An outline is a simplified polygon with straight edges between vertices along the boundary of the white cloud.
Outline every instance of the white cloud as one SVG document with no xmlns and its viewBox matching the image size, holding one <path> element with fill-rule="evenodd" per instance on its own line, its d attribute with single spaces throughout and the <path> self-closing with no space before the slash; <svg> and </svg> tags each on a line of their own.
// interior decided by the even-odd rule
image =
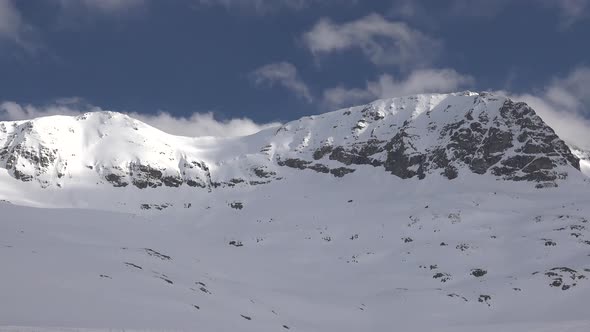
<svg viewBox="0 0 590 332">
<path fill-rule="evenodd" d="M 558 135 L 567 142 L 578 147 L 586 150 L 590 150 L 590 120 L 580 114 L 565 109 L 561 109 L 556 105 L 547 100 L 545 95 L 538 96 L 530 94 L 524 94 L 522 95 L 514 95 L 510 96 L 512 99 L 525 102 L 534 109 L 537 114 L 551 127 L 553 128 Z"/>
<path fill-rule="evenodd" d="M 441 21 L 448 22 L 449 20 L 464 19 L 491 19 L 496 18 L 501 15 L 506 11 L 515 10 L 522 10 L 513 5 L 525 5 L 533 10 L 540 9 L 550 10 L 554 15 L 558 16 L 560 20 L 559 24 L 561 28 L 567 28 L 581 20 L 586 19 L 590 17 L 590 0 L 492 0 L 446 0 L 444 6 L 435 11 L 430 8 L 428 1 L 416 0 L 395 0 L 389 13 L 396 17 L 418 20 L 423 25 L 428 25 L 432 27 L 438 26 Z"/>
<path fill-rule="evenodd" d="M 582 19 L 590 17 L 590 0 L 539 0 L 543 3 L 550 8 L 555 8 L 559 11 L 562 21 L 562 26 L 567 28 L 578 21 Z"/>
<path fill-rule="evenodd" d="M 546 92 L 548 99 L 558 105 L 561 105 L 567 109 L 580 113 L 586 112 L 586 115 L 590 116 L 590 67 L 579 67 L 572 71 L 569 75 L 564 78 L 558 78 L 553 80 Z"/>
<path fill-rule="evenodd" d="M 17 45 L 31 53 L 38 51 L 43 48 L 37 37 L 37 30 L 28 22 L 23 17 L 21 13 L 15 5 L 16 0 L 0 0 L 0 42 L 8 41 Z M 136 9 L 141 8 L 146 4 L 148 0 L 53 0 L 67 15 L 61 18 L 64 20 L 79 19 L 79 9 L 89 12 L 107 15 L 124 14 L 134 11 Z"/>
<path fill-rule="evenodd" d="M 486 0 L 447 0 L 444 6 L 434 11 L 428 8 L 428 3 L 420 0 L 395 0 L 390 11 L 396 17 L 419 19 L 425 23 L 425 21 L 447 20 L 450 18 L 464 17 L 462 18 L 491 18 L 496 16 L 502 12 L 511 2 L 511 0 L 496 0 L 492 1 Z"/>
<path fill-rule="evenodd" d="M 21 105 L 17 103 L 8 101 L 10 102 L 4 102 L 0 104 L 0 121 L 12 121 L 29 119 L 43 116 L 58 115 L 78 115 L 84 112 L 75 110 L 65 105 L 57 104 L 41 108 L 30 105 Z"/>
<path fill-rule="evenodd" d="M 133 113 L 129 113 L 130 116 L 146 123 L 166 132 L 177 135 L 188 136 L 207 136 L 228 137 L 243 136 L 253 134 L 261 130 L 281 125 L 278 123 L 259 124 L 248 118 L 236 118 L 228 120 L 216 120 L 213 112 L 201 113 L 194 113 L 188 117 L 175 117 L 165 112 L 161 112 L 156 115 L 148 115 Z"/>
<path fill-rule="evenodd" d="M 289 8 L 298 9 L 302 8 L 307 5 L 308 1 L 304 0 L 198 0 L 197 2 L 202 5 L 220 5 L 229 8 L 252 9 L 258 12 L 267 12 L 271 10 L 277 9 L 279 7 L 285 7 Z"/>
<path fill-rule="evenodd" d="M 228 9 L 235 9 L 247 12 L 253 12 L 259 14 L 267 14 L 275 12 L 281 9 L 300 10 L 307 8 L 314 5 L 337 4 L 341 5 L 344 4 L 354 4 L 359 0 L 196 0 L 196 5 L 207 6 L 222 6 Z"/>
<path fill-rule="evenodd" d="M 20 32 L 22 29 L 23 22 L 20 14 L 13 4 L 11 0 L 0 0 L 0 37 L 9 39 L 17 42 L 20 38 Z"/>
<path fill-rule="evenodd" d="M 277 62 L 279 63 L 274 63 L 263 66 L 255 70 L 251 75 L 257 85 L 264 84 L 279 85 L 289 90 L 299 97 L 311 103 L 313 99 L 308 87 L 298 76 L 296 67 L 290 63 L 286 62 Z"/>
<path fill-rule="evenodd" d="M 14 43 L 30 51 L 34 49 L 33 45 L 27 36 L 32 30 L 32 29 L 23 19 L 20 13 L 12 0 L 0 0 L 0 42 L 7 41 Z"/>
<path fill-rule="evenodd" d="M 590 68 L 586 67 L 579 67 L 570 72 L 566 77 L 557 78 L 552 80 L 549 84 L 538 93 L 530 93 L 509 96 L 515 100 L 523 101 L 530 105 L 542 119 L 554 129 L 558 135 L 571 144 L 575 145 L 586 150 L 590 150 Z"/>
<path fill-rule="evenodd" d="M 348 106 L 378 99 L 387 98 L 423 93 L 448 92 L 456 91 L 459 88 L 473 83 L 473 78 L 469 76 L 461 74 L 451 69 L 424 69 L 411 72 L 404 80 L 397 80 L 392 76 L 388 74 L 381 75 L 377 81 L 367 82 L 365 88 L 352 88 L 338 87 L 329 89 L 324 92 L 323 98 L 326 106 L 332 108 Z"/>
<path fill-rule="evenodd" d="M 263 129 L 273 127 L 280 124 L 276 123 L 259 124 L 248 118 L 241 118 L 226 120 L 217 120 L 212 112 L 202 113 L 194 113 L 187 117 L 177 117 L 165 112 L 161 112 L 153 115 L 134 113 L 126 113 L 130 116 L 163 131 L 176 135 L 189 136 L 208 136 L 229 137 L 250 135 Z M 0 104 L 0 121 L 10 121 L 30 119 L 44 116 L 57 115 L 68 115 L 73 116 L 88 112 L 105 111 L 102 108 L 85 104 L 78 98 L 73 98 L 69 99 L 62 99 L 51 105 L 40 107 L 29 105 L 22 105 L 12 102 L 4 102 Z"/>
<path fill-rule="evenodd" d="M 146 4 L 146 0 L 59 0 L 60 4 L 64 9 L 83 8 L 87 10 L 101 12 L 105 14 L 111 14 L 124 13 L 137 8 Z"/>
<path fill-rule="evenodd" d="M 309 31 L 302 36 L 305 44 L 314 55 L 320 55 L 358 49 L 376 65 L 397 65 L 403 68 L 407 65 L 418 66 L 429 64 L 439 52 L 442 46 L 441 42 L 430 37 L 417 30 L 413 29 L 403 22 L 390 21 L 377 14 L 372 14 L 357 20 L 343 23 L 336 23 L 329 19 L 323 18 Z"/>
</svg>

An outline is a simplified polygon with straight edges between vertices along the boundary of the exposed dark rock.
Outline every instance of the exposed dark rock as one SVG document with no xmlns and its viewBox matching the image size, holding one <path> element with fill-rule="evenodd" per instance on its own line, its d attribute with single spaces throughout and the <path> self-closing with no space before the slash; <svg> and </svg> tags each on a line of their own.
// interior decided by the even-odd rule
<svg viewBox="0 0 590 332">
<path fill-rule="evenodd" d="M 332 152 L 333 149 L 332 146 L 326 145 L 316 150 L 313 154 L 313 158 L 316 160 L 322 159 L 324 156 Z"/>
<path fill-rule="evenodd" d="M 33 180 L 33 176 L 29 175 L 26 174 L 22 172 L 15 168 L 13 171 L 13 176 L 14 174 L 15 179 L 20 180 L 24 182 L 28 182 Z"/>
<path fill-rule="evenodd" d="M 545 241 L 545 246 L 556 246 L 557 244 L 557 243 L 549 239 L 543 239 L 541 240 Z"/>
<path fill-rule="evenodd" d="M 426 160 L 425 156 L 421 154 L 411 151 L 415 150 L 409 141 L 409 137 L 403 128 L 384 146 L 387 152 L 387 158 L 384 164 L 385 169 L 395 175 L 403 179 L 411 178 L 417 175 L 419 179 L 423 179 L 425 175 L 424 165 Z"/>
<path fill-rule="evenodd" d="M 196 187 L 205 188 L 207 187 L 206 184 L 201 181 L 196 181 L 192 179 L 190 179 L 186 181 L 186 184 L 191 187 Z"/>
<path fill-rule="evenodd" d="M 523 169 L 535 159 L 535 156 L 527 155 L 515 155 L 517 156 L 510 157 L 502 161 L 501 164 L 509 168 L 509 170 L 507 173 L 513 172 L 514 170 Z"/>
<path fill-rule="evenodd" d="M 330 169 L 326 166 L 322 164 L 315 164 L 313 165 L 308 167 L 308 169 L 310 169 L 320 173 L 330 173 Z"/>
<path fill-rule="evenodd" d="M 544 273 L 547 277 L 551 279 L 550 286 L 560 288 L 564 291 L 576 286 L 578 281 L 588 278 L 585 275 L 573 269 L 566 267 L 555 267 Z"/>
<path fill-rule="evenodd" d="M 336 177 L 343 177 L 348 174 L 355 172 L 355 169 L 345 168 L 346 167 L 342 167 L 338 168 L 332 169 L 330 171 L 330 174 L 334 175 Z"/>
<path fill-rule="evenodd" d="M 439 272 L 433 275 L 434 280 L 435 279 L 440 279 L 441 283 L 442 281 L 443 283 L 448 281 L 451 280 L 451 275 L 447 273 L 443 273 Z"/>
<path fill-rule="evenodd" d="M 303 160 L 301 159 L 291 158 L 283 161 L 279 159 L 277 162 L 279 166 L 287 166 L 287 167 L 300 169 L 302 170 L 308 168 L 306 167 L 312 163 L 313 162 Z"/>
<path fill-rule="evenodd" d="M 314 164 L 313 165 L 311 161 L 307 161 L 300 159 L 291 158 L 284 161 L 280 159 L 276 160 L 279 166 L 284 166 L 301 170 L 308 169 L 321 173 L 329 173 L 337 177 L 342 177 L 349 173 L 353 173 L 355 170 L 353 169 L 342 167 L 331 169 L 324 165 L 320 164 Z"/>
<path fill-rule="evenodd" d="M 540 157 L 529 163 L 526 167 L 522 169 L 523 172 L 528 173 L 532 173 L 541 170 L 546 170 L 551 169 L 556 166 L 555 165 L 550 158 L 546 157 Z"/>
<path fill-rule="evenodd" d="M 125 265 L 138 269 L 142 270 L 143 268 L 140 266 L 132 263 L 126 262 L 125 261 Z"/>
<path fill-rule="evenodd" d="M 254 186 L 259 185 L 266 184 L 270 183 L 270 181 L 248 181 L 249 185 Z M 276 180 L 281 180 L 277 178 Z"/>
<path fill-rule="evenodd" d="M 365 143 L 352 146 L 352 148 L 347 150 L 343 147 L 330 148 L 331 153 L 328 159 L 338 161 L 346 165 L 365 165 L 380 166 L 384 163 L 380 161 L 370 157 L 384 150 L 383 142 L 374 139 L 368 141 Z M 315 158 L 319 150 L 315 150 L 314 157 Z"/>
<path fill-rule="evenodd" d="M 256 167 L 258 168 L 254 168 L 253 171 L 256 176 L 260 178 L 268 178 L 272 177 L 276 175 L 276 172 L 270 171 L 265 171 L 267 170 L 263 167 Z"/>
<path fill-rule="evenodd" d="M 173 281 L 165 277 L 161 276 L 157 277 L 163 280 L 167 283 L 173 285 L 174 283 Z"/>
<path fill-rule="evenodd" d="M 468 244 L 462 243 L 458 245 L 457 244 L 456 249 L 457 249 L 461 251 L 465 251 L 469 249 L 471 247 Z"/>
<path fill-rule="evenodd" d="M 487 271 L 482 269 L 476 268 L 478 269 L 475 269 L 471 270 L 471 275 L 475 276 L 476 277 L 482 277 L 487 274 Z"/>
<path fill-rule="evenodd" d="M 233 202 L 229 204 L 230 207 L 234 209 L 240 210 L 243 209 L 244 206 L 243 203 L 239 202 Z"/>
<path fill-rule="evenodd" d="M 124 176 L 113 174 L 109 174 L 105 176 L 105 179 L 115 187 L 126 187 L 129 183 L 125 181 L 124 180 Z"/>
<path fill-rule="evenodd" d="M 182 185 L 183 183 L 182 177 L 181 179 L 180 176 L 165 176 L 161 178 L 162 183 L 166 186 L 171 187 L 178 187 Z"/>
<path fill-rule="evenodd" d="M 231 184 L 235 184 L 233 185 L 243 183 L 245 182 L 245 180 L 238 178 L 233 178 L 228 182 Z"/>
<path fill-rule="evenodd" d="M 490 302 L 491 300 L 491 296 L 489 295 L 480 295 L 478 299 L 478 302 L 488 304 L 486 305 L 491 306 Z"/>
<path fill-rule="evenodd" d="M 452 294 L 447 294 L 448 297 L 456 298 L 460 298 L 466 302 L 468 302 L 468 299 L 465 297 L 455 293 L 450 293 Z"/>
<path fill-rule="evenodd" d="M 150 256 L 158 258 L 162 260 L 170 260 L 173 259 L 169 256 L 161 253 L 149 248 L 144 248 L 144 251 Z"/>
<path fill-rule="evenodd" d="M 140 209 L 144 210 L 148 210 L 155 209 L 160 211 L 170 207 L 173 205 L 169 203 L 159 204 L 145 204 L 145 203 L 140 205 Z"/>
</svg>

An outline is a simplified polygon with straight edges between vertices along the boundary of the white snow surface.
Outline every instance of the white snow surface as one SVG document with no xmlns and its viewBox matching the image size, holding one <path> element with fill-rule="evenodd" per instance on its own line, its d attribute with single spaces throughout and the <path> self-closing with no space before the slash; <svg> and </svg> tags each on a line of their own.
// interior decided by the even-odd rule
<svg viewBox="0 0 590 332">
<path fill-rule="evenodd" d="M 426 95 L 373 102 L 377 121 L 362 115 L 359 107 L 305 118 L 248 137 L 227 139 L 174 137 L 118 113 L 92 113 L 78 118 L 54 117 L 0 124 L 0 145 L 11 140 L 58 150 L 56 161 L 30 182 L 17 181 L 6 169 L 0 169 L 0 311 L 0 331 L 474 331 L 590 331 L 590 221 L 590 182 L 576 170 L 568 168 L 569 176 L 555 187 L 539 189 L 529 182 L 504 181 L 496 177 L 461 171 L 459 177 L 451 181 L 437 174 L 422 179 L 401 179 L 373 166 L 355 166 L 356 171 L 341 178 L 312 171 L 281 167 L 267 162 L 275 155 L 304 158 L 326 143 L 390 137 L 398 124 L 430 111 L 435 122 L 444 123 L 464 112 L 450 110 L 473 105 L 472 93 L 445 95 Z M 246 176 L 254 165 L 279 173 L 280 178 L 261 185 L 222 186 L 213 190 L 183 186 L 139 189 L 133 186 L 116 188 L 100 179 L 100 169 L 146 160 L 182 174 L 183 161 L 206 161 L 216 182 Z M 425 149 L 434 139 L 418 121 L 414 127 L 418 149 Z"/>
</svg>

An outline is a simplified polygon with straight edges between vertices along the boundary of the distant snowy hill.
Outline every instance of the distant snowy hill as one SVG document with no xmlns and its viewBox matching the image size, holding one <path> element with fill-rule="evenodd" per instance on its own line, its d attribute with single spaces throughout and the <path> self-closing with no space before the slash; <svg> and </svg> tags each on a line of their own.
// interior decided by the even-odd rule
<svg viewBox="0 0 590 332">
<path fill-rule="evenodd" d="M 582 174 L 589 171 L 589 153 L 565 144 L 528 106 L 497 95 L 467 92 L 396 98 L 301 119 L 242 138 L 184 137 L 169 135 L 120 113 L 102 112 L 75 117 L 57 116 L 0 124 L 0 331 L 108 331 L 112 330 L 261 331 L 590 331 L 590 312 L 586 303 L 590 293 L 590 179 Z"/>
</svg>

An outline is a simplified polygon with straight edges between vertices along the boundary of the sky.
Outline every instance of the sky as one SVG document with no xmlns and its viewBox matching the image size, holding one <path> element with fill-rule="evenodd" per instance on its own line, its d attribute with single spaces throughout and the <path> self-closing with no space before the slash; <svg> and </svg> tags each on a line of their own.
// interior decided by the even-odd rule
<svg viewBox="0 0 590 332">
<path fill-rule="evenodd" d="M 495 91 L 528 103 L 562 136 L 577 145 L 590 147 L 590 41 L 590 0 L 282 0 L 0 0 L 0 120 L 17 120 L 52 114 L 69 114 L 97 110 L 123 111 L 170 133 L 191 136 L 215 135 L 226 136 L 245 135 L 278 123 L 378 99 L 421 93 L 464 91 Z"/>
</svg>

